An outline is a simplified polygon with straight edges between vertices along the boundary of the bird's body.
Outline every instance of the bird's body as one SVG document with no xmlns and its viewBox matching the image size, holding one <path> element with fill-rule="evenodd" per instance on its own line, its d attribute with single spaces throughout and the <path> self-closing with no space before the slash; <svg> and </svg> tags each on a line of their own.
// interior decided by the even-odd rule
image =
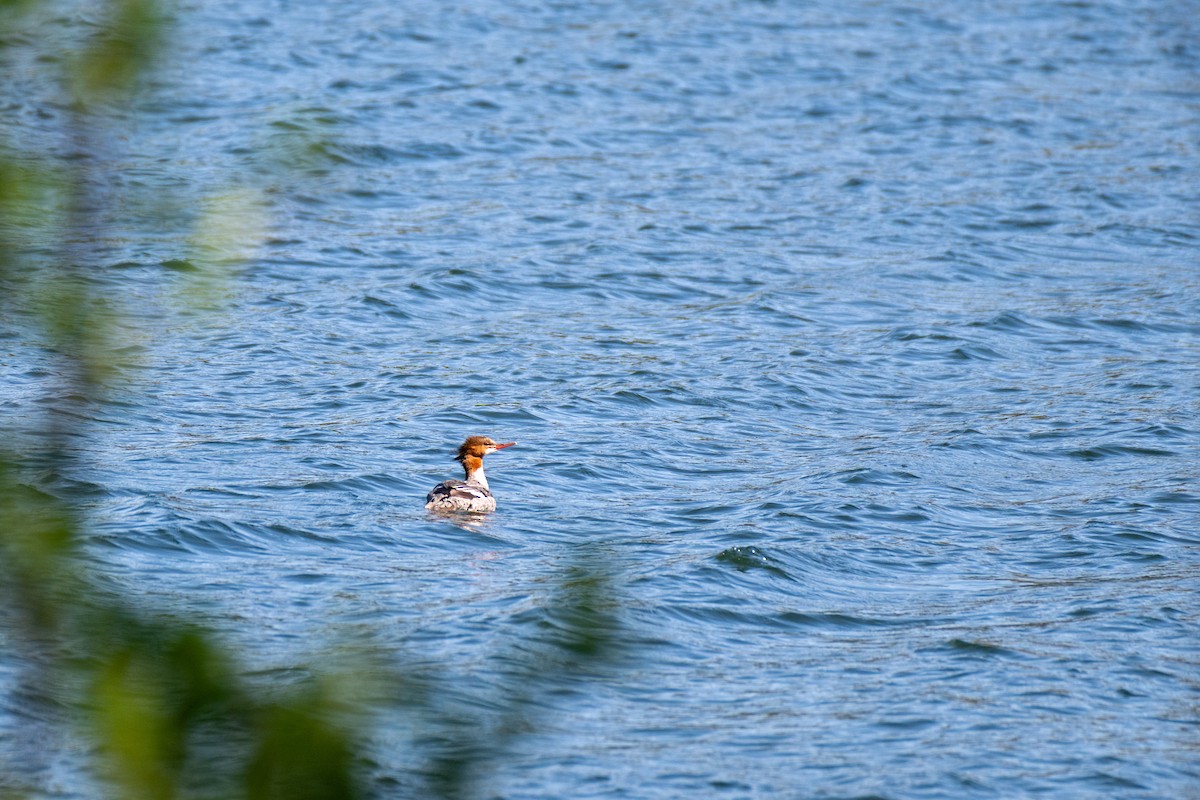
<svg viewBox="0 0 1200 800">
<path fill-rule="evenodd" d="M 496 510 L 496 501 L 490 490 L 483 467 L 483 456 L 511 446 L 516 442 L 498 444 L 488 437 L 471 436 L 461 445 L 455 458 L 462 464 L 465 472 L 465 480 L 448 480 L 438 484 L 427 495 L 425 508 L 436 511 L 454 511 L 472 513 L 484 513 Z"/>
<path fill-rule="evenodd" d="M 430 510 L 447 511 L 462 511 L 472 513 L 483 513 L 494 511 L 496 507 L 496 500 L 487 487 L 475 481 L 447 480 L 434 487 L 427 496 L 425 507 Z"/>
</svg>

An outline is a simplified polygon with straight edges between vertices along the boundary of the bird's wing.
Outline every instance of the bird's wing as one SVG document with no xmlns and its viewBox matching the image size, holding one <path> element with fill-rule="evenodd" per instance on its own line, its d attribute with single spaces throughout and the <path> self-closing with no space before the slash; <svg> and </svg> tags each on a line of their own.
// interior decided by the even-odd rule
<svg viewBox="0 0 1200 800">
<path fill-rule="evenodd" d="M 439 484 L 432 489 L 427 497 L 426 502 L 430 503 L 449 498 L 461 498 L 465 500 L 480 499 L 491 497 L 491 492 L 476 484 L 458 480 L 449 480 Z"/>
</svg>

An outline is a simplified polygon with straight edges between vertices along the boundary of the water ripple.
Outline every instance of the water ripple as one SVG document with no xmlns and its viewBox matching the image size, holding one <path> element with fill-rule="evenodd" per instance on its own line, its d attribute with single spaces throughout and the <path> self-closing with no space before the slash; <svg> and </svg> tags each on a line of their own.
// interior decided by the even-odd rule
<svg viewBox="0 0 1200 800">
<path fill-rule="evenodd" d="M 303 3 L 268 19 L 226 2 L 187 11 L 177 53 L 120 146 L 121 235 L 97 244 L 95 279 L 143 332 L 119 357 L 142 365 L 129 389 L 71 411 L 95 440 L 83 477 L 64 486 L 90 513 L 88 557 L 104 568 L 104 586 L 218 628 L 262 675 L 287 675 L 339 626 L 371 630 L 379 647 L 446 673 L 446 693 L 466 711 L 496 712 L 481 692 L 565 627 L 550 591 L 579 553 L 599 554 L 617 589 L 622 669 L 529 701 L 548 713 L 536 742 L 503 758 L 488 791 L 512 797 L 838 796 L 936 798 L 1034 795 L 1178 797 L 1191 788 L 1194 674 L 1200 284 L 1195 271 L 1193 92 L 1180 88 L 1197 65 L 1181 4 L 1019 2 L 1001 13 L 955 3 L 501 4 L 471 0 L 465 4 Z M 167 295 L 205 273 L 186 251 L 193 207 L 231 175 L 263 186 L 274 214 L 269 239 L 220 293 L 222 311 L 171 312 Z M 56 401 L 53 366 L 20 319 L 0 330 L 0 406 L 22 437 Z M 482 520 L 426 514 L 422 498 L 435 482 L 461 474 L 453 449 L 470 432 L 521 442 L 487 461 L 499 511 Z M 37 109 L 56 114 L 17 69 L 0 78 L 23 136 L 54 141 Z M 405 743 L 386 737 L 370 769 L 384 782 L 412 781 Z M 0 735 L 39 710 L 36 699 L 18 698 L 0 710 Z M 0 686 L 22 667 L 0 657 Z"/>
</svg>

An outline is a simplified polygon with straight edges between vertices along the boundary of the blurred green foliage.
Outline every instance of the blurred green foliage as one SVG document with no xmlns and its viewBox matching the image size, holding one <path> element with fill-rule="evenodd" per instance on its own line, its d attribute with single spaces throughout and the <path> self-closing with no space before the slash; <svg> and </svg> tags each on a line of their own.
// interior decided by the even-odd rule
<svg viewBox="0 0 1200 800">
<path fill-rule="evenodd" d="M 158 0 L 109 0 L 105 21 L 93 37 L 91 43 L 83 49 L 70 69 L 75 101 L 87 106 L 97 99 L 107 99 L 111 94 L 130 91 L 157 54 L 161 29 L 164 23 Z"/>
<path fill-rule="evenodd" d="M 506 746 L 536 725 L 532 697 L 540 685 L 581 674 L 615 649 L 614 617 L 608 584 L 597 567 L 572 567 L 545 610 L 553 634 L 535 647 L 515 647 L 505 662 L 517 665 L 481 707 L 501 710 L 486 717 L 441 705 L 431 672 L 401 675 L 388 656 L 374 651 L 325 664 L 296 668 L 308 678 L 272 686 L 245 674 L 239 656 L 203 629 L 97 587 L 95 559 L 83 552 L 84 511 L 61 486 L 79 476 L 78 453 L 89 451 L 83 413 L 69 413 L 100 401 L 122 374 L 113 371 L 124 325 L 92 272 L 103 265 L 88 262 L 86 242 L 102 235 L 107 216 L 87 187 L 105 176 L 103 125 L 110 110 L 128 114 L 141 81 L 158 57 L 171 14 L 156 0 L 107 0 L 85 5 L 90 33 L 71 53 L 37 54 L 26 61 L 54 73 L 42 82 L 61 91 L 63 138 L 91 156 L 81 159 L 32 148 L 38 137 L 14 137 L 12 128 L 0 129 L 0 335 L 31 340 L 48 354 L 41 418 L 15 426 L 0 420 L 0 639 L 22 696 L 46 698 L 48 724 L 88 738 L 95 776 L 113 798 L 252 798 L 256 800 L 313 800 L 368 796 L 372 726 L 382 710 L 404 715 L 423 744 L 424 777 L 408 795 L 455 798 L 471 796 Z M 218 286 L 264 228 L 262 205 L 244 190 L 213 198 L 164 276 L 199 275 L 192 290 L 175 295 L 190 308 L 211 306 Z M 59 41 L 41 29 L 59 10 L 54 0 L 0 0 L 0 70 L 24 48 L 58 48 Z M 0 773 L 0 796 L 38 796 L 41 789 Z"/>
</svg>

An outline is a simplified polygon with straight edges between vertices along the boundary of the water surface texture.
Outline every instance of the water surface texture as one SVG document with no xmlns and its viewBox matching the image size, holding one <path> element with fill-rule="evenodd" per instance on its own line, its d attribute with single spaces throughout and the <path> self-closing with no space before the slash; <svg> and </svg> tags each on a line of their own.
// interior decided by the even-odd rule
<svg viewBox="0 0 1200 800">
<path fill-rule="evenodd" d="M 398 659 L 440 665 L 463 706 L 505 681 L 513 643 L 535 639 L 556 623 L 547 605 L 565 570 L 585 557 L 611 574 L 623 652 L 586 679 L 537 695 L 539 725 L 496 763 L 481 796 L 501 798 L 1184 798 L 1200 792 L 1200 487 L 1200 272 L 1197 268 L 1198 5 L 1154 0 L 920 2 L 326 2 L 198 3 L 180 13 L 174 50 L 118 147 L 124 166 L 112 188 L 174 208 L 119 205 L 123 238 L 103 243 L 102 272 L 142 330 L 137 382 L 95 409 L 89 550 L 111 585 L 209 624 L 248 652 L 250 670 L 286 669 L 359 628 Z M 168 304 L 199 199 L 236 185 L 267 191 L 270 234 L 232 281 L 214 288 L 214 310 L 181 315 Z M 487 460 L 499 511 L 477 526 L 453 525 L 422 510 L 425 491 L 457 470 L 452 451 L 474 432 L 520 444 Z M 33 415 L 45 373 L 34 354 L 12 344 L 3 359 L 5 413 Z M 413 768 L 403 732 L 382 724 L 370 775 L 380 797 L 403 796 Z M 31 773 L 65 797 L 80 793 L 53 752 Z M 42 123 L 35 95 L 13 97 L 6 115 L 31 137 Z"/>
</svg>

